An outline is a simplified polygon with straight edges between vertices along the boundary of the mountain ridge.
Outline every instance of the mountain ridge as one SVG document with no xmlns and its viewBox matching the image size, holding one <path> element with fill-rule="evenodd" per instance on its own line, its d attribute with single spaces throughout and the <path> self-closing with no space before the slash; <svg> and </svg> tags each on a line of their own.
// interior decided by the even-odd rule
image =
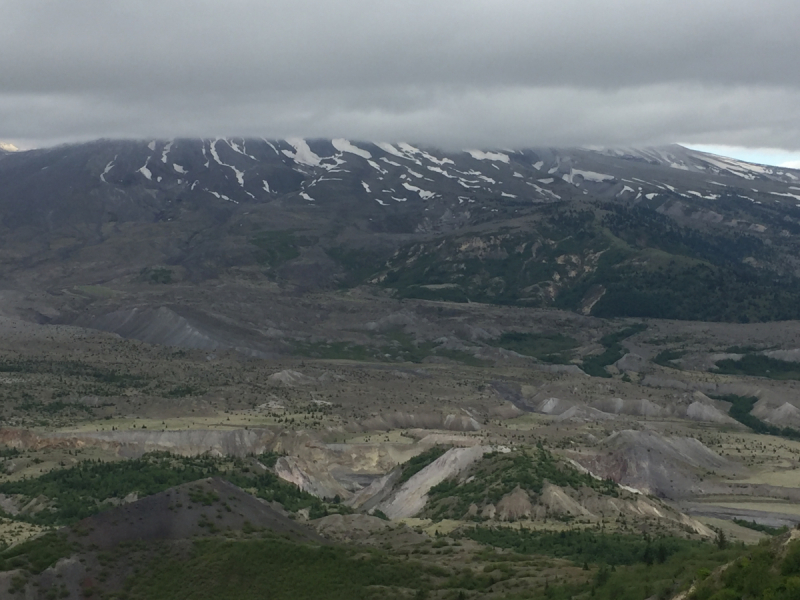
<svg viewBox="0 0 800 600">
<path fill-rule="evenodd" d="M 362 288 L 398 298 L 566 309 L 589 315 L 733 321 L 766 321 L 800 317 L 800 247 L 800 171 L 745 163 L 676 146 L 644 149 L 578 149 L 476 150 L 450 153 L 411 145 L 330 140 L 203 139 L 98 141 L 0 155 L 0 285 L 12 297 L 28 298 L 6 308 L 41 322 L 87 323 L 87 313 L 101 315 L 141 308 L 190 310 L 187 294 L 203 289 L 207 319 L 254 328 L 228 309 L 208 311 L 219 286 L 250 286 L 266 294 L 303 294 Z"/>
</svg>

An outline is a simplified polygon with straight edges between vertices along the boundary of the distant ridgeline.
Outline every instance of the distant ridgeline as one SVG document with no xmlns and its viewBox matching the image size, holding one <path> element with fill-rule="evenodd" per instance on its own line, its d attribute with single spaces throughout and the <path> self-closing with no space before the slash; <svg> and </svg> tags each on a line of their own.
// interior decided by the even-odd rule
<svg viewBox="0 0 800 600">
<path fill-rule="evenodd" d="M 49 278 L 58 277 L 50 265 L 91 252 L 92 280 L 99 285 L 124 273 L 141 285 L 172 285 L 180 280 L 197 282 L 257 272 L 280 284 L 305 290 L 371 285 L 389 289 L 395 297 L 568 309 L 602 317 L 638 317 L 743 322 L 800 318 L 800 283 L 796 263 L 800 225 L 800 171 L 754 165 L 673 146 L 638 150 L 547 149 L 447 152 L 401 144 L 351 142 L 346 140 L 187 139 L 166 141 L 109 141 L 0 155 L 0 218 L 5 244 L 20 256 L 12 268 L 45 269 Z M 143 253 L 141 239 L 162 240 Z M 71 268 L 79 275 L 85 261 L 77 260 Z"/>
</svg>

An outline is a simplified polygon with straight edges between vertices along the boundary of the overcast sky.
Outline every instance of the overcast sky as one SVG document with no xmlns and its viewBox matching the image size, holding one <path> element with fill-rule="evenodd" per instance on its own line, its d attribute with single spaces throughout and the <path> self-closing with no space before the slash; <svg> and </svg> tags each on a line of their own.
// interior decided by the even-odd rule
<svg viewBox="0 0 800 600">
<path fill-rule="evenodd" d="M 247 136 L 344 137 L 363 140 L 405 140 L 452 148 L 551 145 L 639 145 L 677 142 L 800 151 L 800 2 L 793 0 L 317 0 L 0 0 L 0 139 L 25 147 L 106 137 Z"/>
</svg>

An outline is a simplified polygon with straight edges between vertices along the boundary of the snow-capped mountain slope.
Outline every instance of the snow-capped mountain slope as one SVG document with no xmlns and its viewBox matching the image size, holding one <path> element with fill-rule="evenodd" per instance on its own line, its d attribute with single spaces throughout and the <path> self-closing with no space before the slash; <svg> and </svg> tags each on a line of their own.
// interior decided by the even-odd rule
<svg viewBox="0 0 800 600">
<path fill-rule="evenodd" d="M 800 232 L 800 171 L 751 164 L 675 146 L 640 149 L 470 149 L 453 153 L 401 143 L 290 139 L 284 140 L 221 138 L 129 141 L 107 141 L 0 155 L 0 272 L 4 278 L 89 283 L 130 280 L 155 269 L 171 269 L 177 279 L 199 282 L 246 271 L 301 288 L 368 283 L 389 287 L 400 295 L 542 306 L 552 304 L 595 313 L 686 317 L 688 310 L 644 309 L 650 272 L 662 268 L 680 271 L 673 288 L 702 278 L 691 269 L 713 269 L 707 286 L 734 297 L 753 276 L 761 287 L 791 287 L 800 272 L 797 243 Z M 720 318 L 738 318 L 745 299 Z"/>
<path fill-rule="evenodd" d="M 345 188 L 348 194 L 381 207 L 412 201 L 444 200 L 456 206 L 506 199 L 537 203 L 567 201 L 578 195 L 635 202 L 656 197 L 715 200 L 731 194 L 757 202 L 764 193 L 773 202 L 800 202 L 800 173 L 793 170 L 749 164 L 676 146 L 636 150 L 534 149 L 519 151 L 469 151 L 448 153 L 401 144 L 352 142 L 347 140 L 272 140 L 216 139 L 136 142 L 104 142 L 8 155 L 0 166 L 0 195 L 23 193 L 23 186 L 68 176 L 85 189 L 112 195 L 139 187 L 155 192 L 209 197 L 231 203 L 269 202 L 281 196 L 307 202 L 337 201 Z M 73 162 L 81 154 L 86 161 L 79 165 Z M 55 168 L 55 176 L 40 171 Z M 42 164 L 32 173 L 30 167 Z M 69 168 L 69 175 L 58 167 Z"/>
</svg>

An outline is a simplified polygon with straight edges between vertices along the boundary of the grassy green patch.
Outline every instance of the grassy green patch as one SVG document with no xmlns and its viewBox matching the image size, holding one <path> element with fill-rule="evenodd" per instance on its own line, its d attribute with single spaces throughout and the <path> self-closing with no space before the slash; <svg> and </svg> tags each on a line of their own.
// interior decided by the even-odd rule
<svg viewBox="0 0 800 600">
<path fill-rule="evenodd" d="M 660 352 L 653 360 L 653 362 L 661 366 L 672 368 L 678 368 L 678 366 L 672 362 L 681 358 L 686 354 L 687 351 L 675 349 L 668 349 Z"/>
<path fill-rule="evenodd" d="M 471 467 L 464 476 L 446 480 L 431 489 L 428 495 L 429 500 L 424 514 L 435 519 L 451 518 L 462 519 L 472 503 L 479 507 L 488 504 L 497 504 L 502 497 L 519 487 L 531 494 L 540 494 L 546 481 L 558 486 L 576 488 L 589 487 L 605 495 L 618 496 L 619 488 L 611 481 L 599 481 L 586 474 L 581 473 L 543 448 L 532 451 L 517 451 L 509 453 L 493 453 L 485 455 L 483 459 Z"/>
<path fill-rule="evenodd" d="M 651 564 L 647 561 L 641 561 L 629 566 L 610 567 L 601 566 L 588 590 L 571 598 L 585 600 L 642 600 L 648 598 L 667 599 L 675 597 L 680 591 L 687 590 L 693 584 L 705 578 L 715 569 L 731 561 L 744 552 L 744 548 L 740 546 L 721 550 L 707 543 L 695 543 L 695 545 L 683 547 L 673 554 L 663 563 L 656 560 Z"/>
<path fill-rule="evenodd" d="M 441 446 L 434 446 L 428 450 L 414 457 L 402 465 L 402 474 L 396 485 L 400 485 L 406 482 L 414 475 L 432 463 L 444 454 L 449 448 Z"/>
<path fill-rule="evenodd" d="M 375 361 L 380 361 L 382 357 L 377 349 L 349 342 L 308 342 L 296 341 L 292 343 L 294 355 L 332 360 Z"/>
<path fill-rule="evenodd" d="M 788 528 L 785 526 L 777 528 L 761 524 L 754 521 L 748 521 L 741 519 L 732 519 L 733 523 L 743 527 L 774 536 L 788 532 Z"/>
<path fill-rule="evenodd" d="M 273 539 L 237 541 L 205 540 L 195 542 L 191 555 L 187 560 L 171 559 L 154 561 L 148 568 L 146 577 L 133 577 L 128 586 L 130 600 L 160 600 L 166 598 L 191 598 L 195 600 L 259 600 L 266 598 L 273 600 L 313 600 L 396 599 L 413 597 L 414 591 L 427 587 L 430 579 L 425 566 L 414 561 L 399 561 L 376 551 L 360 550 L 357 556 L 353 551 L 333 546 L 316 547 Z"/>
<path fill-rule="evenodd" d="M 168 284 L 172 283 L 173 274 L 173 270 L 163 267 L 146 267 L 141 271 L 140 275 L 143 280 L 152 284 Z"/>
<path fill-rule="evenodd" d="M 780 380 L 800 380 L 800 363 L 780 360 L 757 354 L 747 354 L 739 360 L 727 359 L 716 362 L 716 372 L 722 374 L 741 375 L 761 377 Z"/>
<path fill-rule="evenodd" d="M 570 560 L 586 569 L 598 565 L 591 582 L 587 584 L 568 583 L 547 586 L 542 597 L 562 600 L 643 600 L 648 598 L 669 599 L 706 577 L 715 569 L 741 556 L 746 551 L 742 545 L 723 549 L 709 543 L 670 537 L 651 538 L 636 535 L 612 534 L 590 531 L 536 532 L 506 528 L 477 528 L 464 534 L 481 543 L 514 551 L 523 555 L 544 555 Z"/>
<path fill-rule="evenodd" d="M 663 563 L 671 556 L 682 550 L 699 547 L 711 549 L 711 544 L 670 537 L 664 537 L 653 540 L 646 536 L 616 533 L 607 533 L 585 530 L 574 530 L 558 532 L 540 532 L 504 527 L 478 527 L 466 531 L 466 536 L 483 544 L 511 550 L 520 554 L 535 554 L 568 559 L 578 564 L 583 564 L 632 565 L 638 563 Z"/>
<path fill-rule="evenodd" d="M 306 237 L 298 236 L 294 230 L 280 230 L 276 231 L 264 231 L 256 233 L 248 242 L 256 247 L 255 256 L 256 261 L 261 265 L 273 268 L 279 267 L 283 264 L 300 256 L 300 248 L 312 245 L 316 240 Z"/>
<path fill-rule="evenodd" d="M 205 390 L 188 385 L 179 385 L 171 388 L 162 394 L 166 398 L 173 398 L 204 395 Z"/>
<path fill-rule="evenodd" d="M 572 352 L 578 345 L 578 341 L 573 338 L 559 333 L 551 334 L 512 332 L 506 332 L 491 344 L 524 355 L 533 357 L 543 362 L 562 364 L 568 363 Z"/>
<path fill-rule="evenodd" d="M 735 600 L 741 598 L 780 600 L 795 600 L 800 597 L 800 543 L 794 541 L 790 545 L 783 558 L 773 544 L 760 544 L 748 552 L 717 576 L 708 578 L 700 584 L 690 598 L 694 600 Z"/>
<path fill-rule="evenodd" d="M 64 534 L 52 532 L 19 544 L 0 553 L 0 571 L 6 571 L 16 569 L 24 569 L 35 574 L 39 573 L 53 565 L 61 558 L 68 557 L 75 551 Z"/>
<path fill-rule="evenodd" d="M 619 360 L 627 353 L 621 343 L 622 341 L 647 329 L 647 325 L 643 324 L 638 324 L 610 334 L 601 338 L 600 343 L 605 347 L 604 351 L 600 354 L 588 357 L 583 360 L 581 367 L 589 376 L 598 377 L 610 378 L 612 376 L 606 371 L 605 367 L 613 364 Z"/>
<path fill-rule="evenodd" d="M 441 348 L 439 343 L 428 341 L 418 341 L 402 329 L 396 328 L 383 333 L 383 341 L 382 345 L 367 346 L 350 342 L 310 342 L 296 341 L 292 342 L 292 350 L 295 355 L 332 360 L 347 360 L 371 362 L 401 362 L 421 363 L 425 359 L 432 356 L 440 356 L 470 366 L 488 366 L 487 362 L 479 359 L 468 352 Z"/>
<path fill-rule="evenodd" d="M 57 398 L 70 395 L 71 393 L 83 395 L 108 396 L 119 395 L 128 389 L 142 389 L 151 384 L 152 379 L 148 376 L 127 372 L 113 368 L 102 368 L 77 361 L 65 361 L 28 358 L 13 358 L 0 361 L 0 372 L 39 375 L 44 375 L 52 379 L 58 378 L 58 383 L 52 397 Z M 28 410 L 33 410 L 34 402 L 23 393 L 23 404 L 28 403 Z M 42 409 L 47 412 L 47 406 L 43 404 Z M 56 404 L 53 409 L 60 406 Z"/>
<path fill-rule="evenodd" d="M 214 476 L 224 478 L 266 500 L 279 502 L 293 512 L 307 507 L 313 516 L 320 517 L 332 510 L 336 512 L 347 511 L 345 507 L 337 505 L 332 507 L 319 499 L 280 479 L 272 472 L 257 473 L 252 464 L 244 459 L 235 458 L 225 459 L 206 456 L 196 457 L 179 457 L 164 453 L 152 453 L 138 459 L 109 463 L 94 461 L 84 461 L 71 468 L 53 470 L 37 478 L 0 483 L 0 494 L 18 494 L 30 499 L 43 495 L 53 503 L 51 509 L 25 516 L 20 519 L 39 525 L 63 525 L 73 523 L 110 507 L 108 499 L 120 499 L 133 492 L 143 496 L 154 494 L 174 486 Z M 267 459 L 274 465 L 275 455 L 268 455 Z"/>
<path fill-rule="evenodd" d="M 800 431 L 789 427 L 785 427 L 781 428 L 767 423 L 752 415 L 751 411 L 758 399 L 758 398 L 750 396 L 741 396 L 731 394 L 711 397 L 730 403 L 729 415 L 733 418 L 751 429 L 757 433 L 777 436 L 795 440 L 800 440 Z"/>
</svg>

